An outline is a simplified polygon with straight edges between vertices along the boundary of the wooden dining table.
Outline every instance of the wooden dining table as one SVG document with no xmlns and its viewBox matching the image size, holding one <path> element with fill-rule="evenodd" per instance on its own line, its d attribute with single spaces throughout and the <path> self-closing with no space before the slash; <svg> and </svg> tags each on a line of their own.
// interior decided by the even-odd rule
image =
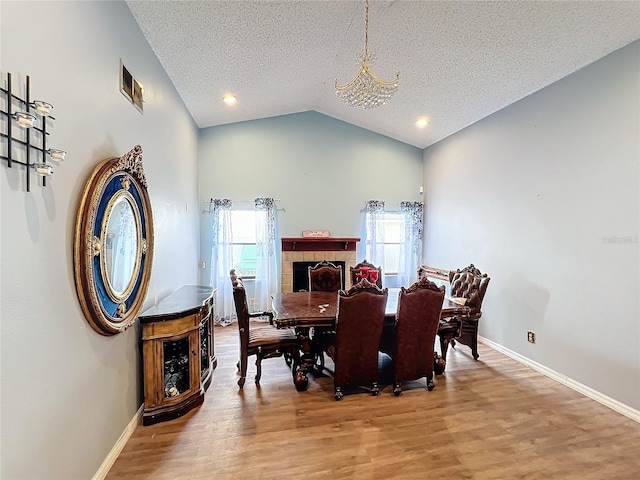
<svg viewBox="0 0 640 480">
<path fill-rule="evenodd" d="M 313 370 L 314 363 L 312 339 L 310 335 L 311 328 L 335 328 L 336 322 L 338 299 L 338 292 L 314 292 L 300 292 L 278 293 L 272 295 L 273 323 L 278 328 L 294 328 L 298 337 L 301 353 L 301 359 L 294 367 L 293 378 L 297 391 L 305 391 L 308 387 L 308 373 Z M 397 309 L 400 288 L 389 288 L 385 312 L 385 325 L 383 332 L 382 344 L 388 343 L 389 331 L 392 335 Z M 445 297 L 441 312 L 441 318 L 467 314 L 470 310 L 469 307 L 460 305 Z"/>
</svg>

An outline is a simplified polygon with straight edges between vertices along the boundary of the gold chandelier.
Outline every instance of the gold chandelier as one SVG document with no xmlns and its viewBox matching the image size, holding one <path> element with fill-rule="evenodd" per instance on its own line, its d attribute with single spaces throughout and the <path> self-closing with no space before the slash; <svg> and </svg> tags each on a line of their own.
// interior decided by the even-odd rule
<svg viewBox="0 0 640 480">
<path fill-rule="evenodd" d="M 369 65 L 375 61 L 375 54 L 369 52 L 368 45 L 368 25 L 369 1 L 365 0 L 365 46 L 364 51 L 357 55 L 360 66 L 360 71 L 352 81 L 343 86 L 339 86 L 336 78 L 335 85 L 336 95 L 350 106 L 358 108 L 371 109 L 385 104 L 398 90 L 399 74 L 397 73 L 394 81 L 388 82 L 379 79 L 370 71 Z"/>
</svg>

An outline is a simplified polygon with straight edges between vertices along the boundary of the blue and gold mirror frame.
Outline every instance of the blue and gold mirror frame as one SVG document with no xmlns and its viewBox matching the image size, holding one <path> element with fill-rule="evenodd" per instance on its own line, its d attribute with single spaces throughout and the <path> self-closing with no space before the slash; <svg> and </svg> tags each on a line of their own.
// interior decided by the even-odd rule
<svg viewBox="0 0 640 480">
<path fill-rule="evenodd" d="M 123 156 L 106 159 L 96 166 L 87 182 L 82 195 L 77 216 L 74 245 L 74 271 L 77 293 L 84 315 L 95 330 L 102 335 L 113 335 L 124 331 L 134 323 L 147 294 L 152 267 L 154 239 L 152 211 L 142 161 L 142 148 L 138 145 Z"/>
</svg>

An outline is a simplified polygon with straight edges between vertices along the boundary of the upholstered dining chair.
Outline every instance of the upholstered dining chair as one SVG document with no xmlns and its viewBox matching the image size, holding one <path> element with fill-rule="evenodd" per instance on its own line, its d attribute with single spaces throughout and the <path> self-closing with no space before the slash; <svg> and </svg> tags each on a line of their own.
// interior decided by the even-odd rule
<svg viewBox="0 0 640 480">
<path fill-rule="evenodd" d="M 344 287 L 342 277 L 343 277 L 342 266 L 338 265 L 338 266 L 326 260 L 323 260 L 312 267 L 308 267 L 309 287 L 309 291 L 315 291 L 336 292 Z"/>
<path fill-rule="evenodd" d="M 359 282 L 363 278 L 360 276 L 363 271 L 363 268 L 369 271 L 373 270 L 378 272 L 377 277 L 375 284 L 380 288 L 382 288 L 382 267 L 377 267 L 365 259 L 361 262 L 350 268 L 350 277 L 352 286 Z"/>
<path fill-rule="evenodd" d="M 355 285 L 364 278 L 368 278 L 371 282 L 376 284 L 380 288 L 382 288 L 382 267 L 378 267 L 364 259 L 363 261 L 350 268 L 350 274 L 351 286 Z M 387 353 L 389 349 L 393 347 L 392 337 L 393 339 L 392 325 L 384 324 L 381 342 L 380 351 Z M 373 282 L 370 274 L 371 270 L 377 272 L 375 282 Z"/>
<path fill-rule="evenodd" d="M 473 358 L 477 360 L 479 356 L 477 346 L 478 324 L 482 314 L 481 307 L 490 279 L 485 272 L 485 275 L 471 263 L 469 266 L 449 273 L 449 277 L 451 288 L 451 298 L 465 298 L 465 305 L 471 309 L 468 315 L 440 319 L 438 330 L 442 356 L 445 360 L 449 344 L 454 348 L 456 341 L 471 348 Z"/>
<path fill-rule="evenodd" d="M 433 378 L 435 353 L 434 348 L 441 310 L 445 294 L 445 287 L 437 285 L 423 276 L 407 288 L 402 287 L 399 292 L 395 331 L 396 345 L 393 353 L 394 381 L 393 393 L 398 397 L 401 392 L 401 382 L 426 377 L 426 387 L 432 391 L 434 387 Z"/>
<path fill-rule="evenodd" d="M 343 273 L 341 265 L 336 265 L 326 260 L 324 260 L 309 268 L 308 266 L 309 291 L 316 291 L 337 292 L 343 288 Z M 314 327 L 312 337 L 312 354 L 314 358 L 314 363 L 321 373 L 325 369 L 324 351 L 333 341 L 335 337 L 335 331 L 331 328 L 326 328 Z"/>
<path fill-rule="evenodd" d="M 334 397 L 337 401 L 343 398 L 343 388 L 370 386 L 372 395 L 378 395 L 379 391 L 378 380 L 378 351 L 385 315 L 385 310 L 388 294 L 388 289 L 382 289 L 364 279 L 346 291 L 342 290 L 338 292 L 338 312 L 336 322 L 335 343 L 327 348 L 327 353 L 335 363 L 334 378 Z"/>
<path fill-rule="evenodd" d="M 297 337 L 291 329 L 277 329 L 271 324 L 262 324 L 250 321 L 251 318 L 268 316 L 272 322 L 273 316 L 272 312 L 259 312 L 249 313 L 245 288 L 241 279 L 236 276 L 235 270 L 231 270 L 230 275 L 233 288 L 233 294 L 238 323 L 240 342 L 240 359 L 238 363 L 239 376 L 238 385 L 241 390 L 245 383 L 248 359 L 252 355 L 256 355 L 255 363 L 257 370 L 254 383 L 259 384 L 261 376 L 261 363 L 263 359 L 282 356 L 284 354 L 288 364 L 298 356 L 298 342 Z"/>
</svg>

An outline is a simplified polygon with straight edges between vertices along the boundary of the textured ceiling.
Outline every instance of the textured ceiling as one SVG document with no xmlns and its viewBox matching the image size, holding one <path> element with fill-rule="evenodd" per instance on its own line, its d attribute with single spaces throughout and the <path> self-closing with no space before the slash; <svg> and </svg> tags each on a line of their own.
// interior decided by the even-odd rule
<svg viewBox="0 0 640 480">
<path fill-rule="evenodd" d="M 579 1 L 477 2 L 437 1 L 370 1 L 369 47 L 378 57 L 371 70 L 382 80 L 392 80 L 397 70 L 400 74 L 399 92 L 384 106 L 367 111 L 346 106 L 334 93 L 334 80 L 345 85 L 358 71 L 356 56 L 364 47 L 364 1 L 130 1 L 128 7 L 200 128 L 309 110 L 313 110 L 421 148 L 424 148 L 640 38 L 640 1 L 614 2 Z M 228 91 L 239 97 L 237 105 L 226 107 L 220 100 Z M 428 127 L 422 130 L 415 127 L 415 120 L 422 115 L 431 119 Z"/>
</svg>

